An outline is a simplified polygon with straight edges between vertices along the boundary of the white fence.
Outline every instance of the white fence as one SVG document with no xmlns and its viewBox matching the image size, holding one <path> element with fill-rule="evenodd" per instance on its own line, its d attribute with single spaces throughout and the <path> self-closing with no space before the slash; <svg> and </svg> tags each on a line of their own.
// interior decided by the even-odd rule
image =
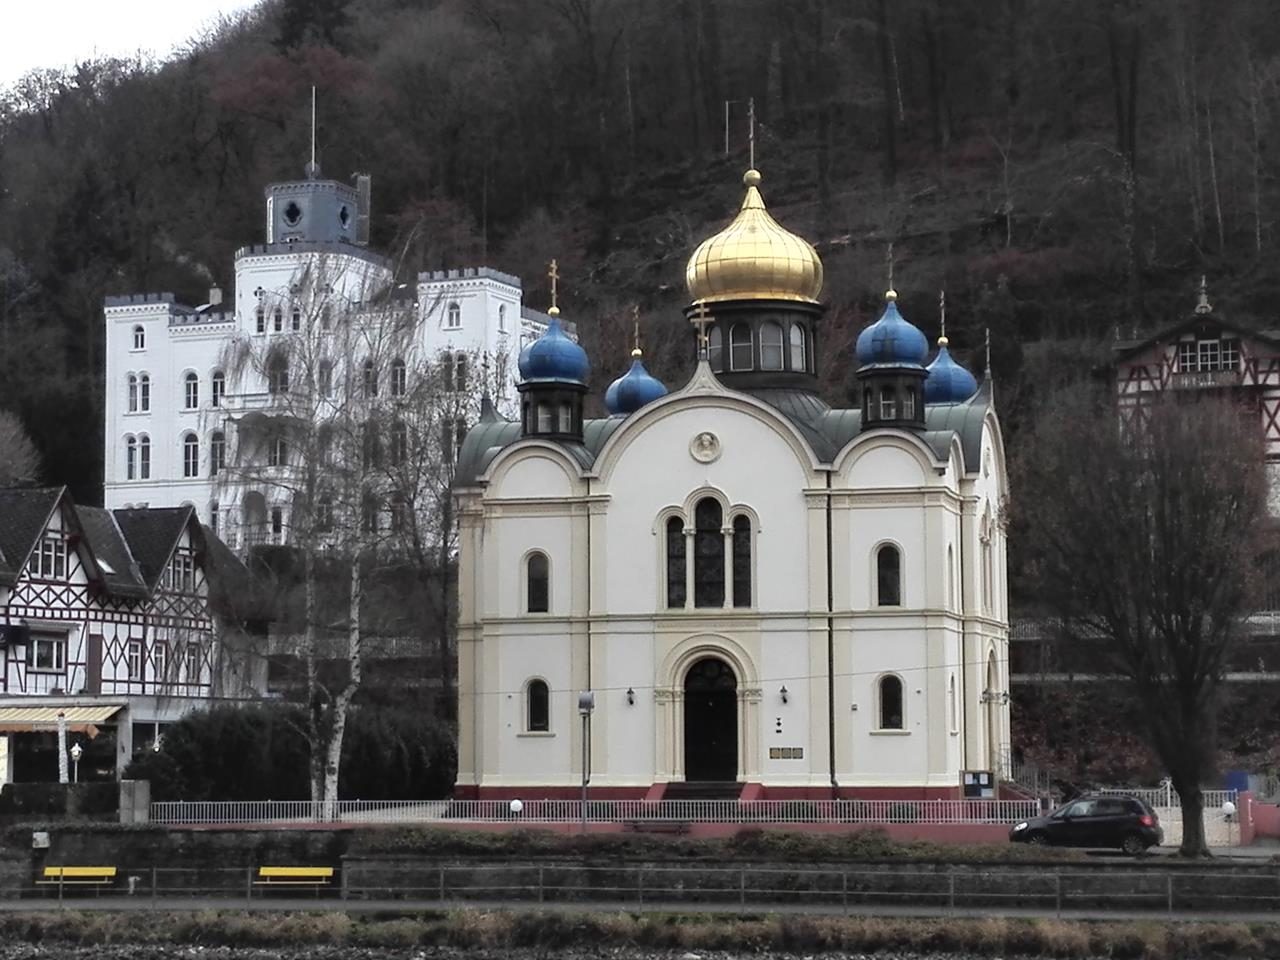
<svg viewBox="0 0 1280 960">
<path fill-rule="evenodd" d="M 1207 844 L 1214 847 L 1237 846 L 1241 841 L 1238 818 L 1239 798 L 1236 790 L 1203 790 L 1204 827 Z M 1099 794 L 1138 797 L 1154 808 L 1164 832 L 1164 845 L 1177 847 L 1182 841 L 1183 816 L 1179 796 L 1168 781 L 1164 781 L 1158 788 L 1108 789 L 1094 791 Z M 1227 803 L 1231 804 L 1232 813 L 1227 813 Z"/>
<path fill-rule="evenodd" d="M 250 824 L 282 824 L 306 822 L 356 823 L 488 822 L 529 823 L 592 822 L 703 822 L 749 824 L 774 823 L 834 823 L 1007 824 L 1039 815 L 1040 807 L 1035 800 L 934 800 L 920 801 L 847 799 L 843 800 L 687 800 L 665 801 L 625 800 L 589 800 L 585 806 L 578 800 L 487 801 L 483 800 L 397 801 L 339 801 L 331 803 L 300 801 L 152 802 L 149 817 L 154 823 L 178 825 Z"/>
</svg>

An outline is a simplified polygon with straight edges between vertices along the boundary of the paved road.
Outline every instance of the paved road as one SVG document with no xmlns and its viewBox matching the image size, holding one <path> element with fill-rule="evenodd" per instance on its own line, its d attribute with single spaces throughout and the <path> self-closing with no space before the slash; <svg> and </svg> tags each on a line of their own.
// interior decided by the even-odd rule
<svg viewBox="0 0 1280 960">
<path fill-rule="evenodd" d="M 38 912 L 63 910 L 129 912 L 175 912 L 244 910 L 258 912 L 345 911 L 351 913 L 407 913 L 464 910 L 554 911 L 572 913 L 659 913 L 846 916 L 904 918 L 992 918 L 1099 920 L 1146 920 L 1184 922 L 1280 923 L 1280 915 L 1273 911 L 1241 912 L 1180 912 L 1121 910 L 1102 912 L 1092 909 L 1047 909 L 1012 906 L 966 908 L 927 904 L 905 905 L 749 904 L 718 904 L 669 901 L 646 901 L 642 906 L 632 902 L 552 903 L 470 900 L 341 900 L 333 897 L 319 898 L 161 898 L 125 897 L 65 898 L 61 903 L 50 899 L 0 900 L 0 912 Z"/>
</svg>

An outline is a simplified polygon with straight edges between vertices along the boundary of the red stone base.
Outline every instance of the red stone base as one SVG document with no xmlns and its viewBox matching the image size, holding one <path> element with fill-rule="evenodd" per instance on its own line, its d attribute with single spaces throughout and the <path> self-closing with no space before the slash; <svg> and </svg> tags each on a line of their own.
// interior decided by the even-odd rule
<svg viewBox="0 0 1280 960">
<path fill-rule="evenodd" d="M 740 797 L 741 801 L 762 800 L 818 800 L 847 799 L 898 801 L 954 800 L 963 799 L 959 785 L 953 788 L 898 787 L 810 787 L 774 786 L 757 783 L 745 783 Z M 496 787 L 461 785 L 454 788 L 454 799 L 477 800 L 492 800 L 581 799 L 581 787 L 548 786 Z M 587 792 L 589 800 L 661 800 L 666 788 L 666 783 L 656 783 L 649 786 L 624 787 L 618 786 L 589 786 Z M 1022 799 L 1018 797 L 1002 796 L 1001 799 Z"/>
</svg>

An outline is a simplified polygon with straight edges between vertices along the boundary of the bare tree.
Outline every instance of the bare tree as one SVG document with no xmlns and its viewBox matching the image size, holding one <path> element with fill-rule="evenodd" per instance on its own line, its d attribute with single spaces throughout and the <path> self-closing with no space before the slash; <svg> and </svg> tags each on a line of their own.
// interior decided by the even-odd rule
<svg viewBox="0 0 1280 960">
<path fill-rule="evenodd" d="M 36 481 L 41 471 L 41 458 L 19 417 L 10 411 L 0 410 L 0 486 Z"/>
<path fill-rule="evenodd" d="M 1178 402 L 1171 397 L 1129 408 L 1123 421 L 1111 403 L 1081 392 L 1065 394 L 1046 407 L 1016 447 L 1006 519 L 1021 542 L 1030 587 L 1046 610 L 1061 616 L 1074 643 L 1096 643 L 1095 656 L 1126 679 L 1146 718 L 1149 741 L 1178 791 L 1183 811 L 1182 856 L 1208 855 L 1204 832 L 1202 784 L 1215 768 L 1215 704 L 1223 671 L 1243 617 L 1250 612 L 1267 515 L 1262 446 L 1256 415 L 1227 401 Z"/>
</svg>

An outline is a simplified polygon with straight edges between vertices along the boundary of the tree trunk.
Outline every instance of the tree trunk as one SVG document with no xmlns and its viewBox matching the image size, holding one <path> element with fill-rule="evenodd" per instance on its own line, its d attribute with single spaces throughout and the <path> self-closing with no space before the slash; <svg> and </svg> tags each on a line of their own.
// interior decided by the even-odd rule
<svg viewBox="0 0 1280 960">
<path fill-rule="evenodd" d="M 361 605 L 363 585 L 360 553 L 352 558 L 350 581 L 350 605 L 348 635 L 348 681 L 334 702 L 330 735 L 325 751 L 324 784 L 325 819 L 333 819 L 336 810 L 342 747 L 350 704 L 360 686 L 362 678 L 361 663 Z"/>
<path fill-rule="evenodd" d="M 310 796 L 313 803 L 323 800 L 322 724 L 324 692 L 319 682 L 316 641 L 316 577 L 314 552 L 309 548 L 304 551 L 304 573 L 305 617 L 303 651 L 306 674 L 308 713 L 308 736 L 310 744 L 309 770 L 310 778 Z"/>
<path fill-rule="evenodd" d="M 453 674 L 450 657 L 452 628 L 453 622 L 449 607 L 449 567 L 451 534 L 454 522 L 453 513 L 453 504 L 451 496 L 445 496 L 442 505 L 441 541 L 436 576 L 439 593 L 438 605 L 439 627 L 437 635 L 439 654 L 440 701 L 437 707 L 437 716 L 448 721 L 456 721 L 456 712 L 453 705 Z"/>
<path fill-rule="evenodd" d="M 1204 799 L 1202 791 L 1197 780 L 1174 777 L 1173 783 L 1179 797 L 1182 814 L 1182 840 L 1179 850 L 1179 855 L 1188 858 L 1207 857 L 1211 856 L 1206 839 L 1204 825 Z"/>
</svg>

